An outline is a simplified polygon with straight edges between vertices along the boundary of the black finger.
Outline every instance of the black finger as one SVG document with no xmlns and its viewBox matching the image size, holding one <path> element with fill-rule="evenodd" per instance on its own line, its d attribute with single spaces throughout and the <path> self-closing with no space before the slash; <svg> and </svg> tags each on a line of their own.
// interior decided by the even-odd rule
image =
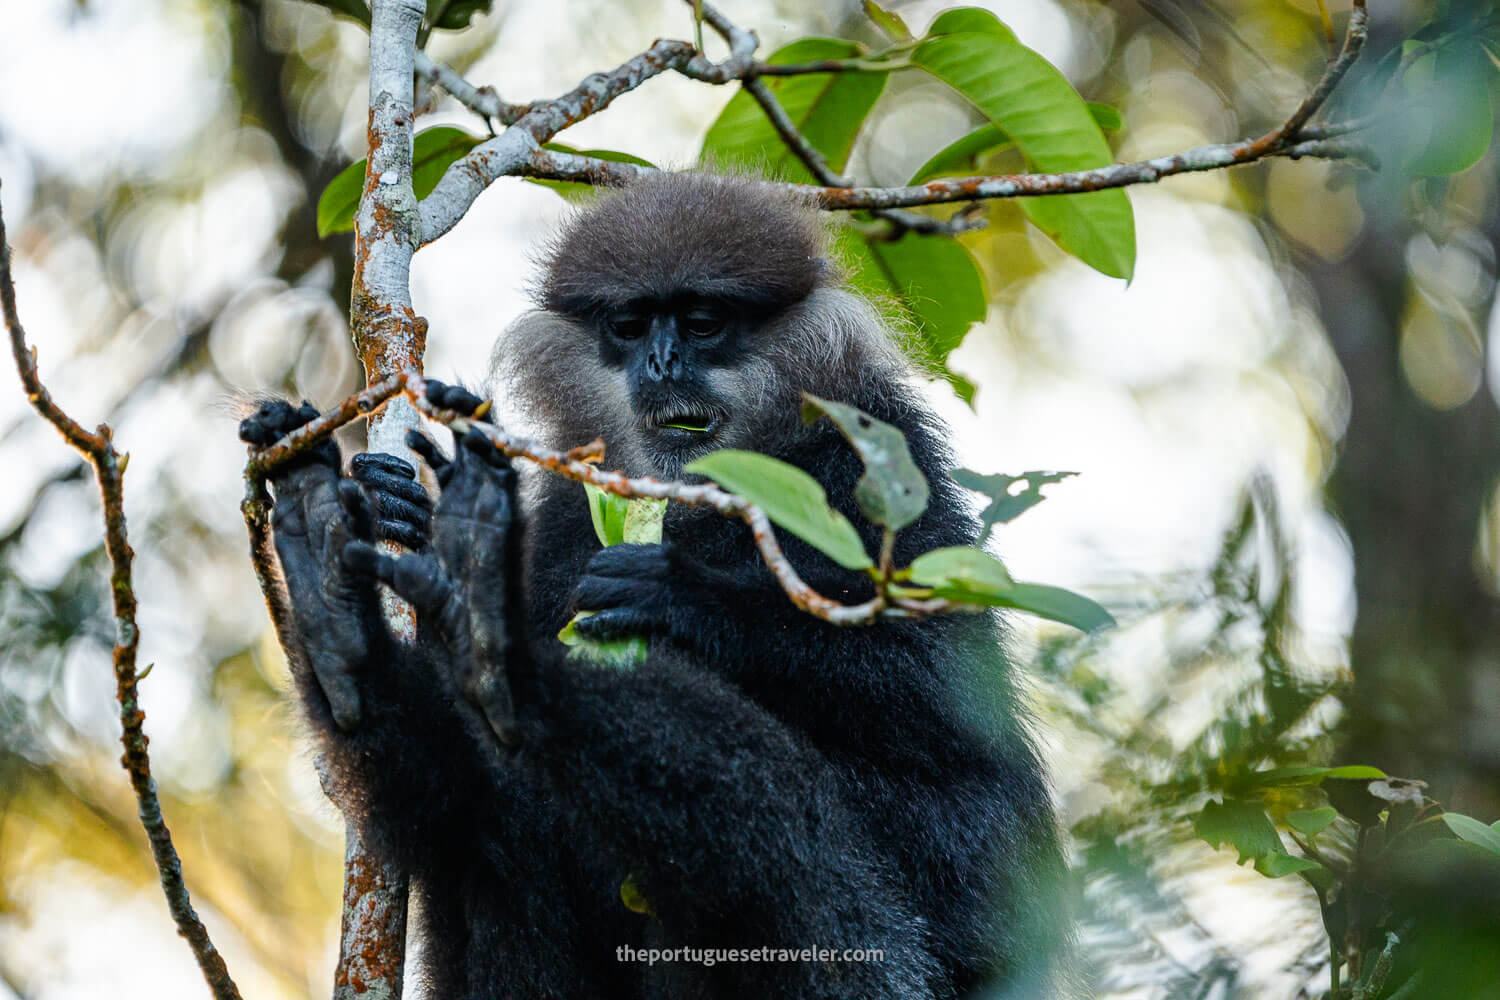
<svg viewBox="0 0 1500 1000">
<path fill-rule="evenodd" d="M 633 608 L 623 607 L 601 610 L 596 613 L 574 619 L 573 624 L 575 632 L 581 637 L 597 641 L 622 638 L 631 636 L 644 637 L 650 630 L 650 623 L 643 614 Z"/>
<path fill-rule="evenodd" d="M 572 595 L 572 604 L 575 608 L 599 611 L 612 608 L 627 602 L 641 588 L 638 583 L 631 579 L 590 575 L 586 575 L 579 580 Z"/>
<path fill-rule="evenodd" d="M 345 546 L 341 554 L 341 560 L 344 567 L 352 573 L 373 577 L 389 585 L 395 577 L 395 558 L 381 552 L 373 545 L 365 541 L 352 541 Z"/>
<path fill-rule="evenodd" d="M 382 492 L 374 492 L 367 495 L 371 503 L 377 521 L 401 521 L 423 532 L 429 529 L 432 515 L 430 502 L 413 503 L 403 498 Z"/>
<path fill-rule="evenodd" d="M 441 470 L 451 462 L 437 447 L 433 441 L 425 435 L 415 430 L 408 430 L 406 438 L 407 446 L 417 453 L 435 473 Z"/>
<path fill-rule="evenodd" d="M 672 575 L 672 557 L 666 545 L 658 544 L 621 544 L 604 548 L 595 553 L 590 560 L 586 572 L 586 577 L 608 577 L 638 580 L 651 579 L 661 579 Z"/>
<path fill-rule="evenodd" d="M 429 401 L 438 408 L 452 410 L 465 415 L 471 415 L 484 402 L 481 398 L 461 386 L 447 384 L 428 380 L 426 384 L 426 394 Z"/>
<path fill-rule="evenodd" d="M 416 470 L 411 464 L 396 456 L 378 452 L 365 452 L 354 456 L 351 462 L 351 473 L 362 480 L 367 476 L 385 476 L 410 481 L 416 479 Z"/>
<path fill-rule="evenodd" d="M 374 536 L 380 540 L 391 541 L 413 551 L 420 550 L 427 546 L 429 539 L 427 533 L 407 522 L 395 520 L 380 520 L 375 523 Z"/>
<path fill-rule="evenodd" d="M 362 539 L 373 539 L 373 517 L 369 501 L 364 491 L 356 481 L 349 479 L 341 479 L 338 485 L 338 496 L 340 505 L 349 521 L 351 534 Z"/>
<path fill-rule="evenodd" d="M 471 426 L 459 442 L 461 446 L 482 459 L 487 464 L 498 469 L 510 469 L 509 459 L 505 455 L 483 432 Z"/>
<path fill-rule="evenodd" d="M 392 511 L 412 506 L 420 511 L 430 511 L 432 504 L 431 498 L 425 489 L 418 483 L 403 479 L 397 479 L 384 474 L 368 473 L 354 476 L 377 501 L 389 498 L 393 503 Z M 404 516 L 397 512 L 390 516 Z"/>
</svg>

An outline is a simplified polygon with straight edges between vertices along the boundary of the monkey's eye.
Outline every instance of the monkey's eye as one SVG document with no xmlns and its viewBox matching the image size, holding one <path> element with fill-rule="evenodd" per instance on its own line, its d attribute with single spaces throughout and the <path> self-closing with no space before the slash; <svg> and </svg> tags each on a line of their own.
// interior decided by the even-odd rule
<svg viewBox="0 0 1500 1000">
<path fill-rule="evenodd" d="M 608 321 L 609 329 L 615 336 L 625 340 L 636 340 L 644 336 L 649 330 L 650 322 L 647 316 L 637 313 L 620 313 L 610 317 Z"/>
<path fill-rule="evenodd" d="M 688 311 L 682 318 L 683 329 L 689 334 L 699 337 L 710 337 L 722 331 L 725 325 L 725 318 L 715 311 L 702 308 L 696 308 Z"/>
</svg>

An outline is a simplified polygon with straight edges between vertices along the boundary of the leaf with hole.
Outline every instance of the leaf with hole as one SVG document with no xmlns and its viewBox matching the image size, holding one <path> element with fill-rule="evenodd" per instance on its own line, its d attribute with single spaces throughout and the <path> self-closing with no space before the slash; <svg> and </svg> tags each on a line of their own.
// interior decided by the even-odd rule
<svg viewBox="0 0 1500 1000">
<path fill-rule="evenodd" d="M 855 498 L 865 516 L 875 523 L 893 531 L 898 531 L 915 521 L 925 510 L 929 499 L 929 488 L 926 478 L 912 459 L 905 437 L 900 430 L 874 418 L 852 406 L 823 399 L 805 393 L 801 419 L 808 425 L 825 416 L 829 418 L 854 448 L 864 463 L 865 470 L 855 488 Z"/>
<path fill-rule="evenodd" d="M 961 8 L 940 14 L 912 55 L 912 61 L 963 95 L 1013 140 L 1034 172 L 1070 172 L 1109 165 L 1114 160 L 1097 122 L 1066 78 L 1040 55 L 1025 46 L 990 12 L 974 8 Z M 1021 207 L 1031 221 L 1067 251 L 1107 275 L 1128 279 L 1133 275 L 1136 251 L 1134 221 L 1129 200 L 1123 191 L 1119 189 L 1021 199 Z"/>
<path fill-rule="evenodd" d="M 415 196 L 420 199 L 430 194 L 450 165 L 468 153 L 482 140 L 458 128 L 447 126 L 438 126 L 418 133 L 415 137 L 412 167 L 412 185 Z M 317 223 L 320 237 L 352 230 L 363 192 L 366 161 L 362 159 L 344 168 L 325 188 L 318 202 Z"/>
<path fill-rule="evenodd" d="M 860 570 L 874 565 L 857 532 L 847 518 L 829 505 L 825 489 L 809 474 L 793 465 L 760 453 L 727 449 L 711 453 L 685 466 L 684 471 L 708 477 L 725 489 L 760 507 L 777 526 L 795 535 L 846 568 Z"/>
<path fill-rule="evenodd" d="M 886 84 L 887 71 L 852 71 L 761 78 L 807 141 L 823 155 L 833 172 L 842 172 L 861 126 Z M 779 135 L 755 100 L 741 89 L 735 93 L 706 134 L 700 159 L 718 168 L 739 168 L 762 172 L 773 179 L 815 184 L 814 178 Z M 829 38 L 809 38 L 796 41 L 772 54 L 767 61 L 775 65 L 860 57 L 865 49 L 858 42 Z"/>
<path fill-rule="evenodd" d="M 1047 472 L 1033 471 L 1014 476 L 999 474 L 982 474 L 960 467 L 949 474 L 960 486 L 988 497 L 991 501 L 981 513 L 980 541 L 986 539 L 994 526 L 1011 521 L 1046 498 L 1041 491 L 1042 486 L 1060 482 L 1077 474 L 1073 472 Z M 1012 489 L 1018 482 L 1026 484 L 1019 490 Z"/>
</svg>

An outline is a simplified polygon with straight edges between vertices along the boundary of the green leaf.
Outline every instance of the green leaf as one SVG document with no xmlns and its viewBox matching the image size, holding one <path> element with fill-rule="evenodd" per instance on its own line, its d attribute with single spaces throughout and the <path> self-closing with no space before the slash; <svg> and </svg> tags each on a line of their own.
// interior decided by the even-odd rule
<svg viewBox="0 0 1500 1000">
<path fill-rule="evenodd" d="M 608 640 L 591 640 L 577 634 L 576 623 L 596 613 L 588 610 L 578 612 L 558 634 L 558 639 L 566 646 L 570 647 L 569 658 L 619 670 L 632 670 L 647 658 L 650 643 L 644 637 L 634 636 Z"/>
<path fill-rule="evenodd" d="M 932 178 L 944 175 L 969 174 L 977 170 L 977 161 L 980 155 L 1002 148 L 1007 148 L 1013 144 L 1009 136 L 997 125 L 989 124 L 967 134 L 940 150 L 918 169 L 909 181 L 909 185 L 920 184 Z"/>
<path fill-rule="evenodd" d="M 762 78 L 804 137 L 824 156 L 833 171 L 842 172 L 861 125 L 886 85 L 886 71 L 848 71 L 839 73 Z M 776 179 L 804 183 L 815 183 L 813 176 L 787 147 L 754 99 L 742 90 L 735 93 L 706 134 L 701 158 L 719 168 L 748 168 Z M 785 64 L 858 57 L 864 52 L 857 42 L 828 38 L 809 38 L 796 41 L 772 54 L 768 62 Z"/>
<path fill-rule="evenodd" d="M 634 912 L 650 916 L 656 916 L 655 912 L 646 896 L 640 889 L 632 873 L 622 881 L 620 888 L 621 899 L 626 908 Z"/>
<path fill-rule="evenodd" d="M 335 13 L 352 19 L 368 28 L 371 22 L 371 15 L 368 5 L 362 0 L 313 0 L 317 5 L 325 7 Z"/>
<path fill-rule="evenodd" d="M 583 483 L 593 528 L 602 545 L 661 543 L 666 501 L 648 498 L 628 499 L 607 492 L 590 483 Z M 578 621 L 595 613 L 591 610 L 582 610 L 576 614 L 558 634 L 559 640 L 571 648 L 571 657 L 618 669 L 630 669 L 647 658 L 648 644 L 644 637 L 632 636 L 613 640 L 595 641 L 578 635 L 575 625 Z"/>
<path fill-rule="evenodd" d="M 1091 116 L 1103 132 L 1110 133 L 1119 131 L 1124 125 L 1123 116 L 1119 109 L 1111 105 L 1100 102 L 1086 102 L 1087 108 Z"/>
<path fill-rule="evenodd" d="M 417 198 L 425 198 L 434 188 L 450 165 L 465 155 L 482 140 L 460 129 L 449 126 L 439 126 L 417 133 L 414 140 L 412 179 L 413 190 Z M 353 229 L 363 189 L 366 160 L 361 159 L 346 168 L 330 181 L 320 197 L 317 212 L 318 233 L 322 237 Z"/>
<path fill-rule="evenodd" d="M 1371 766 L 1351 765 L 1336 767 L 1293 766 L 1252 772 L 1245 776 L 1245 781 L 1252 786 L 1315 785 L 1326 779 L 1373 780 L 1389 777 L 1382 771 Z"/>
<path fill-rule="evenodd" d="M 578 150 L 560 143 L 546 143 L 543 148 L 556 152 L 581 155 L 608 161 L 628 163 L 651 168 L 656 165 L 644 159 L 627 153 L 611 150 L 598 149 Z M 594 185 L 583 182 L 549 180 L 537 178 L 525 178 L 531 183 L 553 189 L 568 201 L 579 201 L 593 196 L 596 192 Z"/>
<path fill-rule="evenodd" d="M 606 546 L 621 544 L 652 544 L 661 542 L 666 500 L 645 498 L 629 499 L 609 493 L 590 483 L 584 483 L 593 527 L 600 542 Z"/>
<path fill-rule="evenodd" d="M 948 379 L 966 400 L 972 399 L 972 385 L 947 370 L 947 357 L 963 340 L 974 323 L 984 319 L 989 305 L 982 274 L 969 252 L 954 238 L 908 234 L 895 241 L 871 239 L 849 228 L 839 234 L 839 250 L 850 265 L 852 286 L 877 300 L 891 301 L 909 315 L 916 326 L 915 337 L 905 346 L 915 361 Z"/>
<path fill-rule="evenodd" d="M 811 423 L 826 415 L 850 442 L 864 463 L 865 471 L 855 488 L 855 498 L 865 516 L 875 523 L 896 532 L 916 520 L 926 508 L 930 493 L 926 478 L 913 461 L 902 431 L 851 406 L 804 394 L 802 417 L 805 423 Z"/>
<path fill-rule="evenodd" d="M 584 483 L 593 528 L 600 543 L 606 547 L 623 543 L 623 526 L 628 503 L 627 499 L 609 493 L 590 483 Z"/>
<path fill-rule="evenodd" d="M 1308 872 L 1324 868 L 1321 864 L 1313 860 L 1292 855 L 1283 851 L 1268 854 L 1256 860 L 1254 867 L 1257 872 L 1269 878 L 1279 878 L 1289 874 Z"/>
<path fill-rule="evenodd" d="M 492 9 L 493 0 L 428 0 L 429 22 L 434 29 L 460 30 L 468 27 L 473 17 L 480 12 L 487 13 Z M 435 7 L 440 8 L 436 16 L 432 17 Z"/>
<path fill-rule="evenodd" d="M 1449 812 L 1444 812 L 1442 818 L 1449 829 L 1461 840 L 1474 844 L 1500 856 L 1500 824 L 1490 826 L 1466 815 Z"/>
<path fill-rule="evenodd" d="M 1031 613 L 1087 632 L 1114 625 L 1114 620 L 1102 607 L 1087 598 L 1058 587 L 1014 581 L 1000 561 L 988 553 L 968 546 L 956 546 L 929 551 L 916 558 L 910 566 L 911 583 L 931 588 L 934 596 L 961 603 L 1010 608 Z"/>
<path fill-rule="evenodd" d="M 865 14 L 887 37 L 896 42 L 904 42 L 912 40 L 912 34 L 902 18 L 895 12 L 886 10 L 871 0 L 863 0 L 863 9 Z"/>
<path fill-rule="evenodd" d="M 1113 626 L 1117 623 L 1104 608 L 1090 599 L 1060 587 L 1039 584 L 1018 582 L 1011 589 L 1005 600 L 994 602 L 999 606 L 1008 607 L 1076 628 L 1084 632 L 1092 632 Z"/>
<path fill-rule="evenodd" d="M 1064 172 L 1105 166 L 1113 162 L 1109 147 L 1087 106 L 1060 72 L 1016 39 L 1013 33 L 989 12 L 963 7 L 938 16 L 927 37 L 913 52 L 912 61 L 962 94 L 1016 143 L 1034 172 Z M 1130 279 L 1136 261 L 1134 222 L 1129 200 L 1122 190 L 1114 190 L 1020 199 L 1028 218 L 1066 250 L 1106 275 Z"/>
<path fill-rule="evenodd" d="M 967 546 L 952 546 L 929 551 L 915 558 L 910 566 L 911 582 L 932 588 L 937 596 L 953 600 L 965 600 L 988 605 L 1007 596 L 1016 585 L 1001 561 L 986 552 Z"/>
<path fill-rule="evenodd" d="M 1309 836 L 1315 836 L 1327 828 L 1338 816 L 1338 811 L 1330 806 L 1306 810 L 1294 810 L 1288 813 L 1286 817 L 1287 824 L 1293 829 Z"/>
<path fill-rule="evenodd" d="M 1193 820 L 1194 833 L 1216 849 L 1225 844 L 1234 847 L 1239 854 L 1237 863 L 1242 864 L 1247 861 L 1285 852 L 1282 843 L 1265 811 L 1260 807 L 1244 801 L 1232 799 L 1224 803 L 1210 800 Z"/>
<path fill-rule="evenodd" d="M 974 32 L 1004 38 L 1013 36 L 1008 29 L 989 11 L 978 8 L 955 8 L 940 13 L 929 28 L 928 37 Z"/>
<path fill-rule="evenodd" d="M 1400 161 L 1405 172 L 1417 176 L 1437 176 L 1458 173 L 1472 166 L 1484 156 L 1492 141 L 1494 114 L 1490 93 L 1490 78 L 1495 74 L 1482 47 L 1469 38 L 1457 38 L 1415 63 L 1404 78 L 1411 100 L 1400 120 L 1406 150 Z"/>
<path fill-rule="evenodd" d="M 683 471 L 708 477 L 725 489 L 759 506 L 776 525 L 792 533 L 847 568 L 857 570 L 869 568 L 874 565 L 853 525 L 840 513 L 830 507 L 825 490 L 811 475 L 792 465 L 759 453 L 726 449 L 711 453 L 687 465 Z"/>
<path fill-rule="evenodd" d="M 1062 481 L 1077 474 L 1073 472 L 1027 472 L 1014 477 L 1002 474 L 984 475 L 965 469 L 955 469 L 949 475 L 964 488 L 983 494 L 992 500 L 981 514 L 982 523 L 979 537 L 981 544 L 995 525 L 1009 522 L 1045 499 L 1041 491 L 1042 486 Z M 1012 487 L 1019 482 L 1027 484 L 1019 492 L 1012 492 Z"/>
<path fill-rule="evenodd" d="M 991 123 L 965 135 L 942 149 L 921 166 L 907 183 L 917 185 L 935 177 L 974 174 L 979 172 L 979 161 L 984 155 L 1009 148 L 1014 144 L 1009 135 L 997 125 Z M 1123 119 L 1118 109 L 1106 104 L 1089 102 L 1087 106 L 1089 113 L 1104 132 L 1114 132 L 1123 127 Z"/>
</svg>

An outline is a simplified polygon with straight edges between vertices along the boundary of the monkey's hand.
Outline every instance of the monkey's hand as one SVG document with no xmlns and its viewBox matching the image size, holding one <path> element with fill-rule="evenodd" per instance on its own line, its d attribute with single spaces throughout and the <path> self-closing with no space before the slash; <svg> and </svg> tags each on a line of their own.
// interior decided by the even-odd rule
<svg viewBox="0 0 1500 1000">
<path fill-rule="evenodd" d="M 338 728 L 349 732 L 358 722 L 362 711 L 353 673 L 369 654 L 375 618 L 370 588 L 343 570 L 339 556 L 345 544 L 359 533 L 369 534 L 370 526 L 356 522 L 366 511 L 357 499 L 358 487 L 348 482 L 349 495 L 341 482 L 339 448 L 331 441 L 324 441 L 300 458 L 278 470 L 272 478 L 275 501 L 272 517 L 274 542 L 288 593 L 292 616 L 304 658 Z M 241 439 L 262 448 L 317 417 L 317 410 L 305 401 L 299 409 L 283 400 L 266 402 L 239 426 Z"/>
<path fill-rule="evenodd" d="M 696 634 L 701 633 L 707 607 L 732 585 L 726 574 L 719 574 L 679 547 L 669 542 L 661 544 L 625 544 L 606 547 L 594 554 L 572 593 L 571 609 L 595 612 L 573 622 L 577 634 L 595 640 L 619 639 L 628 636 L 672 636 L 684 624 Z"/>
<path fill-rule="evenodd" d="M 514 473 L 507 460 L 480 431 L 472 429 L 456 442 L 455 458 L 449 462 L 429 439 L 413 431 L 407 441 L 435 470 L 442 491 L 433 518 L 431 550 L 418 554 L 393 558 L 358 540 L 347 545 L 342 556 L 353 572 L 380 579 L 415 607 L 424 626 L 434 628 L 456 667 L 458 688 L 483 714 L 490 729 L 504 745 L 516 743 L 515 715 L 505 668 L 512 639 L 507 621 L 516 509 Z M 481 401 L 463 389 L 428 380 L 427 396 L 437 406 L 471 414 Z"/>
</svg>

